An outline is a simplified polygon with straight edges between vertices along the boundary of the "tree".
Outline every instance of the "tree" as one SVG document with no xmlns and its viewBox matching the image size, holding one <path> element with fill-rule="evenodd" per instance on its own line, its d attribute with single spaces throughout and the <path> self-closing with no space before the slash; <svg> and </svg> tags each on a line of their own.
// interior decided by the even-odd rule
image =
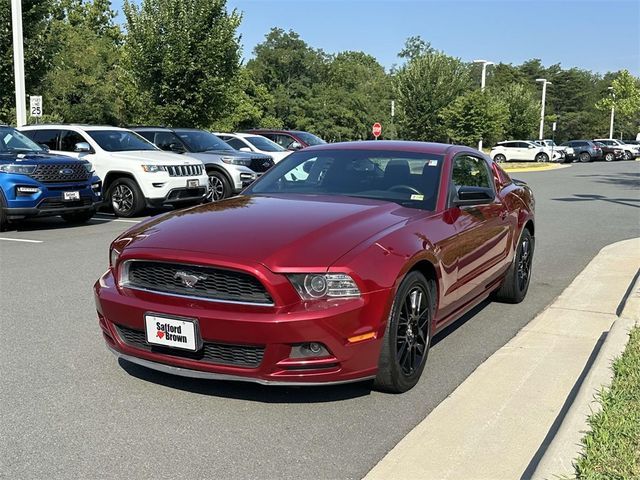
<svg viewBox="0 0 640 480">
<path fill-rule="evenodd" d="M 459 96 L 448 106 L 442 110 L 439 116 L 444 124 L 447 134 L 453 142 L 473 146 L 482 138 L 489 144 L 492 144 L 503 137 L 506 123 L 509 117 L 509 109 L 505 102 L 489 91 L 483 91 L 476 89 Z"/>
<path fill-rule="evenodd" d="M 540 103 L 535 92 L 532 87 L 527 87 L 518 83 L 510 83 L 498 91 L 498 95 L 504 100 L 507 110 L 508 115 L 504 127 L 504 139 L 524 139 L 535 138 L 536 127 L 538 123 L 540 114 Z"/>
<path fill-rule="evenodd" d="M 425 41 L 419 36 L 410 36 L 405 42 L 403 49 L 398 53 L 398 57 L 405 59 L 409 61 L 426 54 L 435 52 L 430 43 Z"/>
<path fill-rule="evenodd" d="M 399 106 L 399 129 L 402 137 L 411 140 L 446 141 L 448 136 L 447 131 L 439 116 L 440 112 L 458 97 L 470 88 L 469 67 L 459 59 L 448 56 L 441 52 L 429 52 L 416 57 L 400 68 L 395 77 L 395 90 Z"/>
<path fill-rule="evenodd" d="M 240 66 L 239 40 L 237 30 L 242 16 L 234 10 L 230 14 L 226 8 L 226 0 L 143 0 L 139 6 L 127 0 L 124 5 L 127 32 L 123 63 L 125 69 L 130 73 L 128 79 L 130 94 L 138 97 L 133 105 L 136 118 L 141 121 L 173 125 L 185 125 L 207 127 L 227 114 L 229 93 Z"/>
<path fill-rule="evenodd" d="M 628 70 L 622 70 L 616 74 L 611 83 L 613 96 L 609 94 L 608 89 L 603 91 L 603 97 L 596 104 L 596 108 L 600 111 L 604 111 L 609 112 L 614 105 L 617 120 L 615 125 L 616 131 L 620 131 L 622 135 L 627 138 L 635 138 L 636 133 L 640 127 L 640 79 L 632 76 Z"/>
</svg>

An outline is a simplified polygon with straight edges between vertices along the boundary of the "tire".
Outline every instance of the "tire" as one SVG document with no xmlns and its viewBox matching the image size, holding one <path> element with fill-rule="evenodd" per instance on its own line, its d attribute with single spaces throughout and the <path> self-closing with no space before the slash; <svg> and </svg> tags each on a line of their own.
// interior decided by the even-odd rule
<svg viewBox="0 0 640 480">
<path fill-rule="evenodd" d="M 542 152 L 540 153 L 538 153 L 535 157 L 536 162 L 540 163 L 544 163 L 549 161 L 549 157 L 546 153 Z"/>
<path fill-rule="evenodd" d="M 531 277 L 531 269 L 535 244 L 535 241 L 528 229 L 524 228 L 521 234 L 513 261 L 506 274 L 502 284 L 494 294 L 494 298 L 499 301 L 507 303 L 519 303 L 523 301 L 527 293 Z"/>
<path fill-rule="evenodd" d="M 107 197 L 115 215 L 119 217 L 133 217 L 139 214 L 145 207 L 145 203 L 143 195 L 140 189 L 135 181 L 129 178 L 123 177 L 115 180 L 110 186 L 108 190 Z"/>
<path fill-rule="evenodd" d="M 94 214 L 95 214 L 95 210 L 89 210 L 91 211 L 86 211 L 73 213 L 63 214 L 60 216 L 67 222 L 73 224 L 82 224 L 86 223 L 93 218 Z"/>
<path fill-rule="evenodd" d="M 232 192 L 230 184 L 225 175 L 219 172 L 215 171 L 209 171 L 208 174 L 209 178 L 209 182 L 210 192 L 208 197 L 210 201 L 214 202 L 230 197 Z"/>
<path fill-rule="evenodd" d="M 374 388 L 381 391 L 396 393 L 402 393 L 414 387 L 418 382 L 425 366 L 431 341 L 431 327 L 435 304 L 432 297 L 434 289 L 420 272 L 412 271 L 406 275 L 397 291 L 385 331 L 378 367 L 378 372 L 373 384 Z"/>
<path fill-rule="evenodd" d="M 494 161 L 497 163 L 505 163 L 507 160 L 504 154 L 496 154 L 494 157 Z"/>
<path fill-rule="evenodd" d="M 629 152 L 628 151 L 624 151 L 624 154 L 623 159 L 628 161 L 633 159 L 633 155 Z"/>
<path fill-rule="evenodd" d="M 581 152 L 578 157 L 580 161 L 580 162 L 585 163 L 591 162 L 591 155 L 587 152 Z"/>
<path fill-rule="evenodd" d="M 611 162 L 615 160 L 615 155 L 611 152 L 609 152 L 604 155 L 604 160 L 608 162 Z"/>
<path fill-rule="evenodd" d="M 1 190 L 0 193 L 0 232 L 2 232 L 6 230 L 8 226 L 8 221 L 7 216 L 5 211 L 6 205 L 6 203 L 4 199 L 4 195 Z"/>
</svg>

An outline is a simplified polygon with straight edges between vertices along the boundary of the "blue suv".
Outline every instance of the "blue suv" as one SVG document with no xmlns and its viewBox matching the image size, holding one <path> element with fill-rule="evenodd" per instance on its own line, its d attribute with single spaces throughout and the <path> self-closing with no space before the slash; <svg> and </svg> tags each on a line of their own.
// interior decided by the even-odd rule
<svg viewBox="0 0 640 480">
<path fill-rule="evenodd" d="M 73 223 L 84 223 L 94 215 L 96 207 L 101 201 L 101 180 L 93 174 L 91 164 L 86 161 L 50 154 L 46 148 L 41 147 L 13 128 L 0 125 L 0 232 L 6 227 L 9 221 L 32 217 L 61 215 L 64 220 Z"/>
</svg>

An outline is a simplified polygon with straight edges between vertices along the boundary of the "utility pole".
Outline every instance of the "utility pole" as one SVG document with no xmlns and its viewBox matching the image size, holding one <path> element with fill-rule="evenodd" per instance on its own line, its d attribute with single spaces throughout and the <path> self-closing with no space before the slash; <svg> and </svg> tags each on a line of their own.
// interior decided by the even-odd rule
<svg viewBox="0 0 640 480">
<path fill-rule="evenodd" d="M 536 79 L 537 82 L 542 82 L 543 86 L 542 91 L 542 98 L 541 115 L 539 131 L 539 140 L 544 140 L 544 119 L 545 111 L 546 93 L 546 89 L 547 85 L 552 85 L 552 83 L 542 78 Z"/>
<path fill-rule="evenodd" d="M 26 106 L 25 91 L 24 68 L 23 33 L 22 26 L 22 17 L 21 0 L 11 0 L 12 16 L 13 43 L 14 63 L 15 89 L 16 111 L 16 125 L 19 127 L 26 124 Z"/>
<path fill-rule="evenodd" d="M 613 98 L 612 107 L 611 106 L 610 126 L 609 139 L 613 139 L 614 137 L 614 126 L 615 104 L 615 94 L 614 90 L 612 86 L 608 87 L 608 89 L 610 92 Z"/>
<path fill-rule="evenodd" d="M 481 92 L 484 92 L 485 88 L 486 78 L 486 69 L 488 65 L 494 65 L 495 63 L 490 61 L 479 59 L 474 61 L 473 63 L 477 63 L 482 64 L 481 85 Z M 483 142 L 482 138 L 481 138 L 478 143 L 478 151 L 482 151 Z"/>
</svg>

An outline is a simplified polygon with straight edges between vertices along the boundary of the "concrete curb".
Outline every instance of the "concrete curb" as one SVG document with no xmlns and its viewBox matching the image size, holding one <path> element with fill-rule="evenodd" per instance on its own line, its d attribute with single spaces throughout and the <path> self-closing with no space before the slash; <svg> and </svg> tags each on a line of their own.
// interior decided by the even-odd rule
<svg viewBox="0 0 640 480">
<path fill-rule="evenodd" d="M 626 342 L 626 325 L 620 318 L 629 318 L 636 292 L 629 288 L 630 282 L 638 279 L 637 273 L 640 267 L 640 237 L 612 244 L 603 248 L 552 304 L 542 311 L 511 340 L 483 363 L 380 461 L 366 476 L 366 480 L 395 478 L 412 479 L 439 479 L 498 480 L 530 479 L 534 473 L 540 478 L 552 477 L 570 471 L 551 464 L 549 473 L 542 473 L 543 463 L 554 457 L 569 466 L 579 453 L 579 445 L 593 392 L 610 379 L 609 361 Z M 587 412 L 567 417 L 584 399 Z M 582 386 L 587 380 L 596 386 L 588 391 Z M 583 420 L 580 425 L 571 426 L 572 418 Z M 559 446 L 555 455 L 550 448 L 553 443 Z M 553 440 L 566 432 L 565 440 Z M 592 368 L 596 362 L 605 368 Z"/>
<path fill-rule="evenodd" d="M 612 362 L 622 354 L 628 342 L 630 330 L 636 325 L 640 324 L 640 278 L 637 273 L 624 302 L 624 307 L 618 319 L 614 322 L 603 343 L 600 351 L 590 370 L 565 416 L 557 432 L 549 443 L 532 476 L 532 480 L 553 480 L 561 476 L 575 478 L 574 462 L 581 455 L 583 448 L 581 441 L 584 436 L 589 430 L 587 419 L 593 413 L 597 412 L 602 408 L 596 395 L 604 388 L 610 386 L 613 378 Z"/>
<path fill-rule="evenodd" d="M 559 169 L 568 168 L 572 165 L 568 164 L 564 164 L 550 163 L 542 167 L 521 167 L 509 168 L 504 166 L 504 164 L 501 164 L 502 168 L 508 173 L 537 172 L 542 172 Z"/>
</svg>

